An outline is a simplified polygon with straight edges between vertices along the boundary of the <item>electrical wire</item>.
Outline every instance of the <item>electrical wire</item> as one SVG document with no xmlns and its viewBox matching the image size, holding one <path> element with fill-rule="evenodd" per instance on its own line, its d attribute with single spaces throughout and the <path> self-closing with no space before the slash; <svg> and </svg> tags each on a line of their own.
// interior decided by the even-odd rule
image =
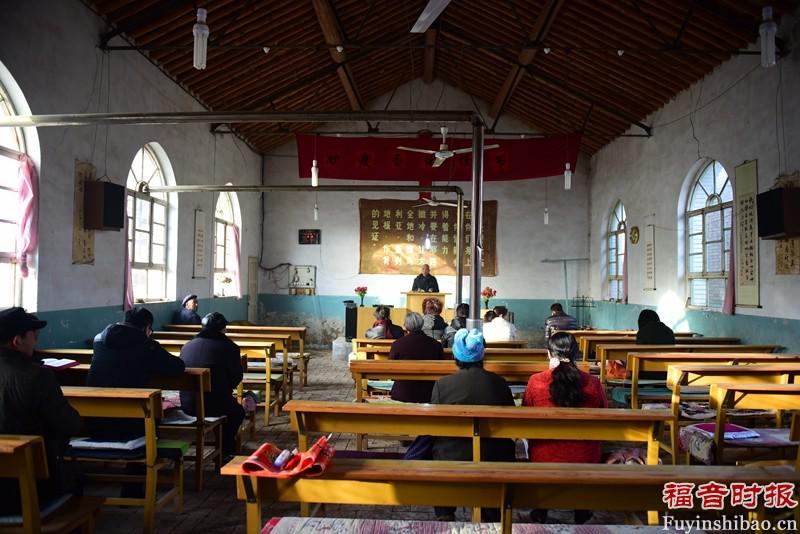
<svg viewBox="0 0 800 534">
<path fill-rule="evenodd" d="M 697 158 L 698 160 L 702 158 L 700 145 L 700 141 L 696 134 L 694 121 L 694 117 L 697 113 L 700 102 L 702 95 L 704 80 L 701 80 L 699 88 L 698 99 L 693 111 L 689 114 L 689 120 L 691 127 L 692 136 L 696 143 L 697 151 Z"/>
</svg>

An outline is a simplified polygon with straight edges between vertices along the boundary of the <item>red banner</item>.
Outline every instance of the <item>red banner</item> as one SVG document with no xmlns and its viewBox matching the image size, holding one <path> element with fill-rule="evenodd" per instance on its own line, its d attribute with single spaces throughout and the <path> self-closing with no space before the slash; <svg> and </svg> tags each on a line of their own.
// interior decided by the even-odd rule
<svg viewBox="0 0 800 534">
<path fill-rule="evenodd" d="M 300 178 L 310 178 L 312 160 L 317 159 L 320 178 L 334 179 L 404 181 L 471 181 L 472 153 L 456 155 L 446 160 L 440 168 L 431 167 L 435 156 L 426 154 L 400 150 L 398 146 L 435 150 L 439 149 L 440 137 L 412 138 L 348 137 L 336 137 L 320 135 L 297 135 L 299 174 Z M 567 162 L 575 171 L 580 142 L 580 134 L 571 134 L 566 136 L 526 139 L 485 139 L 485 145 L 500 144 L 499 148 L 484 151 L 484 181 L 500 181 L 539 178 L 563 174 Z M 447 139 L 450 150 L 471 147 L 471 139 Z"/>
</svg>

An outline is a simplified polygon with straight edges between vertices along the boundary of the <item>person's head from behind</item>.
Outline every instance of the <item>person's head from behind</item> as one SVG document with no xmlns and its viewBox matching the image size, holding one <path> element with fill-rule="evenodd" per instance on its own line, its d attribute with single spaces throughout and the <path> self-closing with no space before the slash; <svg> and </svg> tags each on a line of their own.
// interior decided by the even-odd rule
<svg viewBox="0 0 800 534">
<path fill-rule="evenodd" d="M 0 346 L 31 356 L 33 355 L 36 342 L 38 338 L 38 331 L 44 327 L 47 323 L 38 319 L 35 315 L 27 313 L 22 307 L 12 307 L 0 311 Z"/>
<path fill-rule="evenodd" d="M 382 306 L 377 306 L 374 312 L 374 316 L 376 320 L 385 321 L 389 320 L 391 312 L 389 307 L 381 305 Z"/>
<path fill-rule="evenodd" d="M 212 312 L 203 317 L 201 324 L 203 329 L 221 333 L 225 332 L 228 323 L 224 315 L 218 312 Z"/>
<path fill-rule="evenodd" d="M 154 320 L 152 313 L 145 308 L 141 307 L 142 308 L 134 308 L 126 312 L 124 322 L 129 325 L 144 332 L 146 336 L 150 336 L 153 331 L 152 327 Z"/>
<path fill-rule="evenodd" d="M 500 317 L 506 318 L 508 311 L 506 307 L 501 305 L 493 307 L 493 310 L 496 315 Z"/>
<path fill-rule="evenodd" d="M 559 315 L 564 313 L 563 307 L 560 303 L 556 302 L 551 305 L 550 308 L 551 315 Z"/>
<path fill-rule="evenodd" d="M 454 337 L 452 350 L 457 366 L 462 369 L 473 367 L 483 367 L 483 361 L 485 349 L 485 344 L 483 334 L 477 329 L 468 330 L 465 328 L 457 331 Z"/>
<path fill-rule="evenodd" d="M 550 367 L 552 371 L 552 380 L 549 389 L 551 399 L 558 407 L 578 407 L 582 405 L 584 400 L 582 379 L 580 373 L 575 365 L 575 360 L 578 353 L 578 345 L 573 335 L 563 332 L 557 332 L 548 339 L 548 348 L 550 359 Z"/>
<path fill-rule="evenodd" d="M 657 313 L 653 310 L 647 309 L 643 309 L 640 313 L 638 317 L 638 327 L 641 329 L 644 325 L 655 322 L 659 322 L 660 318 Z"/>
<path fill-rule="evenodd" d="M 423 311 L 425 315 L 440 315 L 442 308 L 441 302 L 435 298 L 426 298 L 423 302 Z"/>
<path fill-rule="evenodd" d="M 191 311 L 196 312 L 198 308 L 199 304 L 198 305 L 197 295 L 190 294 L 183 297 L 182 304 L 183 308 L 187 309 Z"/>
<path fill-rule="evenodd" d="M 421 274 L 425 276 L 428 276 L 430 273 L 430 266 L 427 264 L 423 264 L 421 267 Z"/>
<path fill-rule="evenodd" d="M 497 314 L 493 311 L 495 310 L 488 310 L 484 315 L 483 319 L 484 323 L 486 323 L 490 322 L 497 317 Z"/>
<path fill-rule="evenodd" d="M 469 304 L 465 303 L 460 303 L 456 308 L 456 317 L 460 318 L 465 319 L 469 316 L 470 309 Z"/>
<path fill-rule="evenodd" d="M 409 312 L 406 316 L 404 320 L 404 327 L 406 331 L 411 332 L 419 332 L 423 329 L 424 319 L 421 314 L 414 312 Z"/>
</svg>

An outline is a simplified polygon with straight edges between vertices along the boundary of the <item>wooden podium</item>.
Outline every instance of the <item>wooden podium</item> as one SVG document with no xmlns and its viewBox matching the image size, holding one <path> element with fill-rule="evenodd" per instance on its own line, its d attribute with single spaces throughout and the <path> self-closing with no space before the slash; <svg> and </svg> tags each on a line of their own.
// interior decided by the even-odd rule
<svg viewBox="0 0 800 534">
<path fill-rule="evenodd" d="M 421 292 L 411 291 L 401 293 L 406 296 L 406 308 L 410 311 L 416 312 L 424 315 L 423 305 L 423 301 L 428 298 L 436 298 L 441 302 L 443 311 L 444 313 L 445 305 L 445 297 L 450 293 L 428 292 Z"/>
</svg>

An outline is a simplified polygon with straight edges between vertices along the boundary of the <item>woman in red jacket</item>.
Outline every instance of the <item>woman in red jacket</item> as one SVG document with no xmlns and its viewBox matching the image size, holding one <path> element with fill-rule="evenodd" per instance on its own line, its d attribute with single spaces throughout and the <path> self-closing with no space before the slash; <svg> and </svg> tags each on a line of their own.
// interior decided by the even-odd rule
<svg viewBox="0 0 800 534">
<path fill-rule="evenodd" d="M 607 401 L 600 380 L 578 369 L 575 364 L 575 359 L 578 353 L 578 346 L 574 337 L 569 333 L 557 332 L 548 339 L 548 347 L 551 367 L 546 371 L 531 376 L 526 388 L 523 401 L 523 406 L 607 408 Z M 601 446 L 599 441 L 577 440 L 528 440 L 529 457 L 532 462 L 589 463 L 599 463 L 601 459 Z M 538 523 L 546 522 L 548 510 L 532 510 L 531 519 Z M 583 510 L 575 510 L 575 522 L 580 525 L 591 517 L 591 512 Z"/>
</svg>

